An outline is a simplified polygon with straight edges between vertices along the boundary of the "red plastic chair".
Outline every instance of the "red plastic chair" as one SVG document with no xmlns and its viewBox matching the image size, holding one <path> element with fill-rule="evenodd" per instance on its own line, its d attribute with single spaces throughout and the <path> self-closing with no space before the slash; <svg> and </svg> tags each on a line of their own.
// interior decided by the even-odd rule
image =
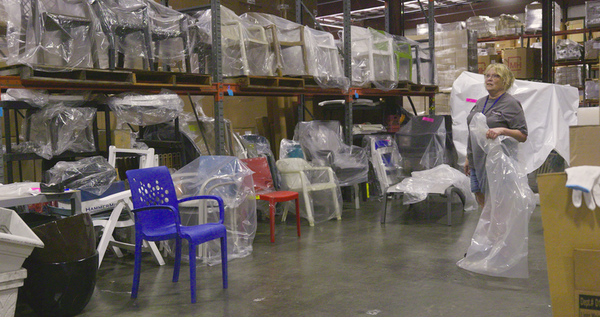
<svg viewBox="0 0 600 317">
<path fill-rule="evenodd" d="M 263 157 L 259 157 L 255 158 L 242 159 L 241 161 L 245 163 L 248 168 L 254 172 L 253 176 L 255 191 L 257 195 L 257 199 L 267 201 L 269 202 L 270 224 L 270 239 L 273 244 L 275 240 L 275 232 L 274 228 L 275 224 L 275 203 L 295 200 L 296 210 L 297 232 L 299 238 L 301 235 L 299 205 L 299 195 L 297 192 L 289 191 L 277 191 L 274 189 L 272 176 L 268 164 L 267 158 Z"/>
</svg>

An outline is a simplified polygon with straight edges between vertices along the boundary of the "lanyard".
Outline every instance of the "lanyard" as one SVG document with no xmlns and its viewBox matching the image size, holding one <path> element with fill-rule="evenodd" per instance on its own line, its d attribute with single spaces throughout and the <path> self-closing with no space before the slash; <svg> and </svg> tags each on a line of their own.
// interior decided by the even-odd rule
<svg viewBox="0 0 600 317">
<path fill-rule="evenodd" d="M 500 100 L 505 93 L 504 92 L 501 96 L 496 99 L 490 108 L 491 109 L 493 108 L 498 101 L 499 100 Z M 489 94 L 486 98 L 486 101 L 484 107 L 482 111 L 482 114 L 485 114 L 485 108 L 486 110 L 487 103 L 489 99 Z"/>
</svg>

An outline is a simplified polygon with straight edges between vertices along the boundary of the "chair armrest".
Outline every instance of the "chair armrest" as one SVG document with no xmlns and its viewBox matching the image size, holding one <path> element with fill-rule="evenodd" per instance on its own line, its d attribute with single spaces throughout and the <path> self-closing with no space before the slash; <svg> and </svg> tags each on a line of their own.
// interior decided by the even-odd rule
<svg viewBox="0 0 600 317">
<path fill-rule="evenodd" d="M 162 210 L 169 209 L 175 216 L 175 220 L 176 218 L 178 223 L 176 226 L 177 233 L 179 236 L 180 232 L 180 227 L 179 229 L 180 224 L 180 220 L 178 212 L 173 206 L 165 205 L 155 205 L 153 206 L 149 206 L 138 208 L 132 210 L 132 213 L 137 214 L 138 212 L 142 212 L 154 210 Z"/>
<path fill-rule="evenodd" d="M 195 196 L 184 198 L 179 200 L 178 203 L 182 203 L 187 201 L 208 199 L 215 200 L 218 202 L 219 208 L 219 223 L 222 224 L 224 223 L 224 203 L 222 198 L 218 196 L 210 195 L 203 195 L 199 196 Z"/>
</svg>

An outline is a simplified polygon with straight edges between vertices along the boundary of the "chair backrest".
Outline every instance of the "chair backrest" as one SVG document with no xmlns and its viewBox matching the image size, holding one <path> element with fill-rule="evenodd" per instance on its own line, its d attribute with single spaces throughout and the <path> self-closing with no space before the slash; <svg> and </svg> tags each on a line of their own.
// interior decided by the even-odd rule
<svg viewBox="0 0 600 317">
<path fill-rule="evenodd" d="M 339 121 L 327 120 L 316 120 L 312 121 L 304 121 L 298 123 L 295 130 L 294 139 L 300 143 L 304 154 L 309 161 L 313 161 L 317 160 L 322 161 L 327 161 L 326 153 L 337 153 L 346 146 L 343 142 L 342 138 L 340 125 Z"/>
<path fill-rule="evenodd" d="M 178 201 L 172 179 L 167 167 L 162 166 L 143 169 L 131 170 L 126 172 L 129 181 L 134 209 L 151 206 L 164 205 L 173 207 L 176 212 L 174 213 L 169 209 L 158 209 L 150 213 L 136 213 L 136 231 L 138 227 L 142 230 L 149 228 L 156 228 L 171 224 L 180 224 L 178 208 Z"/>
<path fill-rule="evenodd" d="M 274 184 L 271 173 L 269 164 L 266 157 L 255 157 L 257 158 L 240 159 L 249 169 L 253 171 L 252 178 L 254 182 L 254 188 L 256 193 L 265 192 L 269 192 L 275 190 Z"/>
<path fill-rule="evenodd" d="M 402 158 L 399 153 L 398 148 L 392 136 L 368 136 L 364 138 L 369 141 L 369 145 L 371 156 L 371 160 L 376 177 L 381 187 L 382 193 L 385 193 L 388 187 L 398 183 L 402 178 Z"/>
</svg>

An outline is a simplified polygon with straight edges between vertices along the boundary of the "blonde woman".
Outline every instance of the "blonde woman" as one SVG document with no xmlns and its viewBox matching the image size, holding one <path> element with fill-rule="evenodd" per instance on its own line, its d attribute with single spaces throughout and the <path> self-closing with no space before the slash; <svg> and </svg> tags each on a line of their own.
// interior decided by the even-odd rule
<svg viewBox="0 0 600 317">
<path fill-rule="evenodd" d="M 485 115 L 489 129 L 486 134 L 487 139 L 494 139 L 501 135 L 509 136 L 520 142 L 526 142 L 528 133 L 527 126 L 523 110 L 519 101 L 509 94 L 507 92 L 511 87 L 515 80 L 514 75 L 506 65 L 502 64 L 490 64 L 484 72 L 485 86 L 488 92 L 488 96 L 482 98 L 477 101 L 467 118 L 467 123 L 469 126 L 473 117 L 476 113 L 481 113 Z M 474 151 L 469 136 L 467 151 L 467 158 L 465 164 L 465 172 L 471 179 L 471 190 L 475 194 L 478 204 L 483 208 L 485 201 L 485 188 L 487 185 L 487 179 L 485 173 L 485 154 L 481 151 Z"/>
</svg>

